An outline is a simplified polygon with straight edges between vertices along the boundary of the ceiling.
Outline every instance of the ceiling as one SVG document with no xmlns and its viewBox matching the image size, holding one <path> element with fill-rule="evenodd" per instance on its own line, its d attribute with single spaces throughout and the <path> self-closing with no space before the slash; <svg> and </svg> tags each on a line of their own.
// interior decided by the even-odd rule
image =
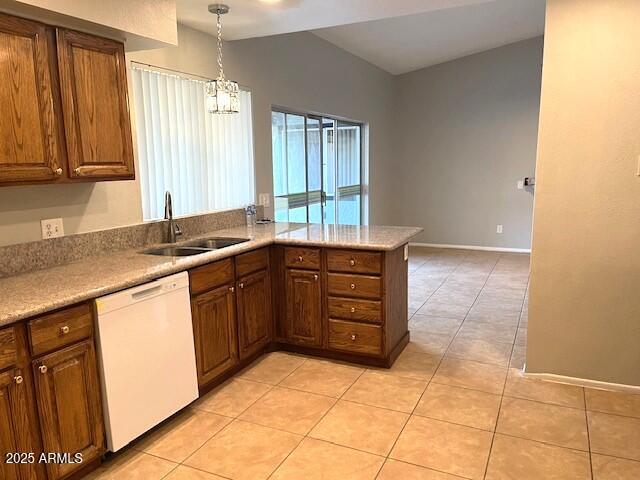
<svg viewBox="0 0 640 480">
<path fill-rule="evenodd" d="M 543 34 L 545 0 L 226 0 L 232 11 L 223 18 L 223 35 L 226 41 L 303 31 L 309 31 L 391 73 L 399 74 Z M 177 16 L 180 23 L 211 34 L 215 34 L 215 17 L 206 10 L 210 0 L 177 0 Z"/>
<path fill-rule="evenodd" d="M 544 34 L 545 0 L 496 0 L 488 2 L 418 14 L 350 25 L 338 26 L 314 31 L 315 34 L 393 74 L 400 74 Z"/>
</svg>

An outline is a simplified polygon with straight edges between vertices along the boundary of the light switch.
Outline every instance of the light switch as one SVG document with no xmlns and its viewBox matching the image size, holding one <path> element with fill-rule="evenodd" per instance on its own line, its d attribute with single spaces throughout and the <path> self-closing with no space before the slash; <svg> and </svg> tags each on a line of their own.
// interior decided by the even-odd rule
<svg viewBox="0 0 640 480">
<path fill-rule="evenodd" d="M 503 225 L 497 225 L 496 232 L 496 233 L 501 234 L 503 233 Z"/>
<path fill-rule="evenodd" d="M 517 183 L 517 188 L 518 190 L 522 190 L 524 187 L 524 182 L 523 180 L 519 180 Z"/>
</svg>

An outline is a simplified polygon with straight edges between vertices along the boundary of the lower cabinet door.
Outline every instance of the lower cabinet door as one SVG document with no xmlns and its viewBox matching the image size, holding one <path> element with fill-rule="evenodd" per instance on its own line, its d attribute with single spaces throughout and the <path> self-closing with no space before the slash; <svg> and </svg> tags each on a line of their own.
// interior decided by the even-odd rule
<svg viewBox="0 0 640 480">
<path fill-rule="evenodd" d="M 36 480 L 44 477 L 44 471 L 42 465 L 37 463 L 41 448 L 39 440 L 38 428 L 34 410 L 33 389 L 30 383 L 31 379 L 19 369 L 11 369 L 0 374 L 0 449 L 3 457 L 0 461 L 0 478 L 4 480 Z M 23 455 L 29 453 L 34 453 L 34 463 Z"/>
<path fill-rule="evenodd" d="M 207 384 L 229 369 L 238 364 L 235 299 L 233 285 L 226 285 L 205 293 L 200 294 L 192 298 L 192 313 L 198 377 L 198 382 L 201 387 Z"/>
<path fill-rule="evenodd" d="M 321 290 L 318 272 L 291 269 L 287 269 L 286 279 L 287 339 L 293 343 L 314 346 L 322 346 L 322 340 Z"/>
<path fill-rule="evenodd" d="M 68 456 L 49 459 L 47 463 L 48 480 L 59 479 L 70 474 L 104 453 L 104 427 L 101 406 L 101 400 L 93 340 L 86 340 L 33 361 L 34 374 L 44 452 Z M 81 455 L 82 462 L 78 463 Z"/>
<path fill-rule="evenodd" d="M 271 294 L 269 272 L 265 269 L 240 278 L 237 283 L 238 287 L 237 303 L 238 307 L 239 349 L 241 359 L 247 358 L 267 345 L 271 338 L 272 324 Z"/>
</svg>

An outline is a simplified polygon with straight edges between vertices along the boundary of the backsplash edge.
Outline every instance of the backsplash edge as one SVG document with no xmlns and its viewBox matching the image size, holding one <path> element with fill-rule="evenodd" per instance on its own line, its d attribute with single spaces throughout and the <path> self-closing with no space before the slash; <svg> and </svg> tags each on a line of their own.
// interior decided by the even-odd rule
<svg viewBox="0 0 640 480">
<path fill-rule="evenodd" d="M 124 249 L 139 248 L 152 244 L 162 243 L 166 226 L 164 221 L 160 220 L 132 225 L 70 235 L 56 238 L 3 246 L 0 246 L 0 278 L 46 268 Z M 243 225 L 246 221 L 245 209 L 240 208 L 175 218 L 185 235 L 189 237 L 203 234 L 211 231 Z M 257 214 L 262 215 L 261 208 Z"/>
</svg>

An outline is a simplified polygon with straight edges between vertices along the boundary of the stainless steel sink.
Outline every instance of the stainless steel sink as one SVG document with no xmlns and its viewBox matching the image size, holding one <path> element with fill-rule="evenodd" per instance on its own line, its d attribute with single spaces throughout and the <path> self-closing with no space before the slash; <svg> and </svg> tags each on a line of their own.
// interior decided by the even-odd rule
<svg viewBox="0 0 640 480">
<path fill-rule="evenodd" d="M 210 238 L 200 239 L 185 243 L 179 246 L 169 246 L 152 248 L 141 251 L 140 253 L 146 254 L 166 256 L 189 256 L 196 255 L 238 244 L 248 241 L 250 239 L 215 237 Z"/>
<path fill-rule="evenodd" d="M 184 247 L 162 247 L 158 248 L 153 248 L 141 251 L 140 253 L 146 254 L 166 256 L 189 256 L 201 254 L 210 251 L 209 249 L 196 248 Z"/>
<path fill-rule="evenodd" d="M 249 241 L 249 239 L 239 238 L 212 237 L 204 239 L 196 240 L 183 244 L 187 247 L 202 248 L 209 250 L 224 248 L 230 246 L 242 243 Z"/>
</svg>

